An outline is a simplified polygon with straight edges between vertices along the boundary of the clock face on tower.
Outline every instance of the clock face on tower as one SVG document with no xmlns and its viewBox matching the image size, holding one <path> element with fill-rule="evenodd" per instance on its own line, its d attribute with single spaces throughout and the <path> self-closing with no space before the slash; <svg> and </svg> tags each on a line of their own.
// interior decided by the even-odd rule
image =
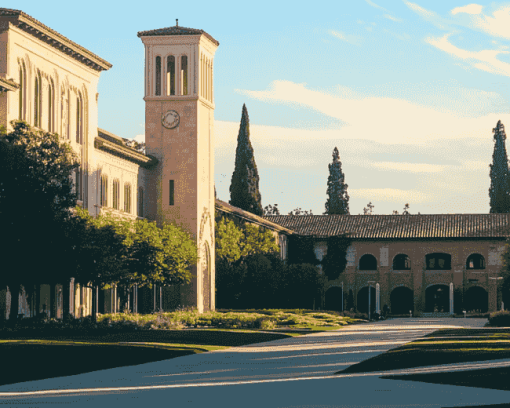
<svg viewBox="0 0 510 408">
<path fill-rule="evenodd" d="M 162 124 L 165 128 L 169 129 L 173 129 L 179 125 L 180 119 L 179 114 L 174 110 L 170 110 L 168 111 L 162 115 Z"/>
</svg>

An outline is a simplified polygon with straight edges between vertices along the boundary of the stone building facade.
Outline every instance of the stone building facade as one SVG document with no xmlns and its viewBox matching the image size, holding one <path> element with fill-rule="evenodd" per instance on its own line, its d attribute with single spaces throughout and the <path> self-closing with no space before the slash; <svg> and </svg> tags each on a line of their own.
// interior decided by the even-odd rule
<svg viewBox="0 0 510 408">
<path fill-rule="evenodd" d="M 370 290 L 372 312 L 381 312 L 386 305 L 393 314 L 460 313 L 464 310 L 479 310 L 483 312 L 499 310 L 502 306 L 498 289 L 501 284 L 499 277 L 502 266 L 502 254 L 506 248 L 505 241 L 510 235 L 510 214 L 440 214 L 436 215 L 363 215 L 269 216 L 265 218 L 298 234 L 314 237 L 315 254 L 319 261 L 327 254 L 329 237 L 346 233 L 353 240 L 347 251 L 347 267 L 338 279 L 329 281 L 325 293 L 325 308 L 341 310 L 354 308 L 365 313 L 368 309 L 368 295 Z"/>
<path fill-rule="evenodd" d="M 200 311 L 214 309 L 215 278 L 214 265 L 214 121 L 213 68 L 214 54 L 219 43 L 205 31 L 177 26 L 137 33 L 145 47 L 146 154 L 131 148 L 129 141 L 98 127 L 98 83 L 101 73 L 113 67 L 110 63 L 70 40 L 22 11 L 0 8 L 0 124 L 11 130 L 11 120 L 22 119 L 35 128 L 59 134 L 62 140 L 70 144 L 79 157 L 81 169 L 73 175 L 79 204 L 95 216 L 105 211 L 129 219 L 146 218 L 159 224 L 175 222 L 189 232 L 198 245 L 200 260 L 192 272 L 196 277 L 191 284 L 172 289 L 156 287 L 154 291 L 118 288 L 99 293 L 99 312 L 113 312 L 125 309 L 150 311 L 178 306 L 195 306 Z M 30 316 L 46 310 L 51 316 L 62 317 L 63 296 L 70 296 L 70 312 L 79 317 L 91 314 L 92 288 L 82 288 L 72 282 L 24 289 L 18 300 L 21 314 Z M 0 290 L 0 313 L 8 314 L 11 302 L 9 290 Z"/>
</svg>

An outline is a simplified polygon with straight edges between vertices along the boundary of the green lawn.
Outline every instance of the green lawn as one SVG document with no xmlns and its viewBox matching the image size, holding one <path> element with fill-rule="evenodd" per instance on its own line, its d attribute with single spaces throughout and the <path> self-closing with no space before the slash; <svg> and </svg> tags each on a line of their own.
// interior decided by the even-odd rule
<svg viewBox="0 0 510 408">
<path fill-rule="evenodd" d="M 353 373 L 383 371 L 465 362 L 492 360 L 510 358 L 510 330 L 506 329 L 489 330 L 485 329 L 448 329 L 434 332 L 425 338 L 414 341 L 349 367 L 337 373 Z"/>
<path fill-rule="evenodd" d="M 79 374 L 106 369 L 140 364 L 174 358 L 187 355 L 280 339 L 299 334 L 271 333 L 243 330 L 218 330 L 199 329 L 195 330 L 158 330 L 109 333 L 99 330 L 88 333 L 54 331 L 36 331 L 0 332 L 0 356 L 16 356 L 15 363 L 5 367 L 0 372 L 0 385 Z"/>
</svg>

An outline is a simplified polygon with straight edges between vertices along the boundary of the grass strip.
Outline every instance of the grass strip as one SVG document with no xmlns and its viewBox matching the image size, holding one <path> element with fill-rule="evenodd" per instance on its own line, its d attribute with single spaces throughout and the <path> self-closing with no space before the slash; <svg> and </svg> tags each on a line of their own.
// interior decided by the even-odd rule
<svg viewBox="0 0 510 408">
<path fill-rule="evenodd" d="M 477 340 L 470 339 L 454 338 L 448 341 L 425 341 L 422 339 L 411 342 L 351 366 L 336 373 L 354 373 L 382 371 L 448 364 L 501 359 L 510 359 L 510 341 L 489 339 L 484 334 L 482 329 L 481 332 L 482 336 Z M 470 331 L 470 336 L 473 336 L 474 331 Z"/>
<path fill-rule="evenodd" d="M 395 380 L 414 381 L 437 384 L 462 386 L 501 390 L 510 391 L 510 383 L 508 379 L 510 375 L 510 367 L 502 367 L 496 368 L 478 370 L 425 374 L 416 374 L 392 376 L 385 376 L 380 378 Z M 486 406 L 502 407 L 506 406 L 510 408 L 510 404 L 498 404 L 496 405 L 483 405 Z"/>
</svg>

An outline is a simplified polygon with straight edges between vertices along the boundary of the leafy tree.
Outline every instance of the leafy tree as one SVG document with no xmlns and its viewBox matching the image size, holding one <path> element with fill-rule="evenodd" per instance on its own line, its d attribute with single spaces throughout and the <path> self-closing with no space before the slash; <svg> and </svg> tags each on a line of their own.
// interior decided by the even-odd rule
<svg viewBox="0 0 510 408">
<path fill-rule="evenodd" d="M 503 124 L 498 120 L 496 128 L 493 129 L 495 143 L 493 155 L 493 162 L 490 166 L 490 178 L 491 182 L 489 191 L 490 203 L 490 213 L 508 213 L 510 210 L 510 190 L 509 185 L 510 181 L 508 165 L 508 160 L 505 143 L 506 137 Z"/>
<path fill-rule="evenodd" d="M 363 211 L 363 215 L 371 215 L 373 214 L 373 210 L 374 206 L 370 201 L 367 205 L 367 207 L 364 207 Z"/>
<path fill-rule="evenodd" d="M 300 208 L 295 208 L 295 209 L 288 213 L 288 215 L 313 215 L 311 208 L 309 211 L 303 210 L 299 207 Z"/>
<path fill-rule="evenodd" d="M 329 169 L 328 183 L 327 193 L 328 197 L 325 206 L 325 214 L 331 215 L 332 214 L 349 214 L 349 208 L 348 204 L 349 198 L 347 191 L 348 186 L 345 182 L 345 177 L 341 169 L 341 163 L 338 150 L 335 146 L 333 153 L 333 162 L 328 165 Z"/>
<path fill-rule="evenodd" d="M 280 213 L 278 208 L 278 204 L 274 204 L 274 206 L 273 206 L 269 204 L 265 207 L 264 208 L 264 216 L 271 215 L 280 215 Z"/>
<path fill-rule="evenodd" d="M 235 167 L 232 177 L 230 188 L 230 196 L 231 194 L 230 204 L 239 208 L 257 215 L 262 216 L 263 212 L 261 201 L 261 195 L 259 189 L 259 177 L 257 167 L 255 161 L 253 148 L 250 141 L 249 122 L 248 113 L 245 104 L 243 104 L 242 115 L 237 143 Z"/>
<path fill-rule="evenodd" d="M 402 214 L 405 215 L 410 215 L 409 208 L 409 203 L 406 203 L 403 210 Z"/>
<path fill-rule="evenodd" d="M 222 217 L 221 219 L 216 221 L 215 232 L 215 243 L 216 259 L 223 261 L 231 265 L 238 261 L 241 257 L 241 250 L 240 243 L 244 237 L 242 230 L 232 221 Z"/>
<path fill-rule="evenodd" d="M 325 274 L 329 280 L 336 280 L 344 270 L 347 264 L 347 250 L 353 241 L 347 237 L 347 233 L 342 235 L 336 236 L 328 238 L 327 247 L 328 248 L 326 256 L 322 260 L 323 269 Z"/>
<path fill-rule="evenodd" d="M 285 289 L 282 295 L 287 307 L 292 308 L 302 308 L 311 309 L 314 304 L 314 299 L 318 293 L 322 291 L 326 283 L 327 279 L 319 270 L 316 266 L 309 264 L 294 264 L 288 266 L 285 270 L 283 280 L 286 284 Z"/>
<path fill-rule="evenodd" d="M 288 238 L 288 260 L 289 264 L 305 264 L 318 265 L 320 262 L 316 257 L 314 249 L 314 240 L 312 236 L 304 236 L 290 235 Z"/>
<path fill-rule="evenodd" d="M 246 223 L 243 228 L 245 237 L 241 242 L 241 256 L 245 257 L 258 254 L 273 254 L 279 252 L 279 247 L 273 234 L 270 230 L 261 228 L 259 226 L 248 223 Z"/>
<path fill-rule="evenodd" d="M 67 143 L 61 143 L 57 135 L 33 129 L 24 121 L 12 121 L 13 131 L 7 134 L 4 129 L 0 135 L 0 229 L 1 233 L 0 244 L 4 255 L 2 261 L 2 271 L 0 275 L 0 284 L 8 286 L 13 299 L 17 299 L 21 285 L 29 289 L 33 284 L 61 282 L 69 278 L 72 271 L 69 267 L 73 252 L 71 242 L 67 239 L 70 235 L 70 209 L 76 205 L 76 197 L 73 191 L 72 174 L 79 165 L 75 154 Z M 18 302 L 12 302 L 10 318 L 14 320 L 18 313 Z"/>
</svg>

